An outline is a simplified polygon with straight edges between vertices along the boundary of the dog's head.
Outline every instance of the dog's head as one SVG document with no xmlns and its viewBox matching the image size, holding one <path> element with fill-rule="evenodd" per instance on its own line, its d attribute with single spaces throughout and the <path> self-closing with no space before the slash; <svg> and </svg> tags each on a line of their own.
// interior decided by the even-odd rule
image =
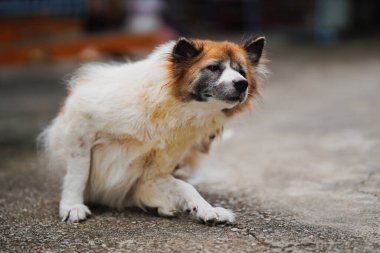
<svg viewBox="0 0 380 253">
<path fill-rule="evenodd" d="M 246 42 L 242 45 L 238 45 L 230 42 L 217 42 L 205 40 L 193 40 L 185 38 L 180 38 L 175 44 L 171 53 L 170 60 L 170 70 L 173 76 L 174 81 L 172 89 L 175 97 L 184 102 L 191 102 L 203 103 L 209 110 L 222 110 L 227 113 L 236 111 L 246 105 L 250 98 L 257 94 L 258 77 L 261 68 L 262 58 L 265 41 L 265 37 L 257 37 Z"/>
</svg>

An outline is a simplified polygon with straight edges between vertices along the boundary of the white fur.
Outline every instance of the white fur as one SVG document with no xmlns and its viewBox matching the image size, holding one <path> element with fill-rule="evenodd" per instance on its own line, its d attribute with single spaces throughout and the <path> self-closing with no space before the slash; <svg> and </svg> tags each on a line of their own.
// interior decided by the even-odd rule
<svg viewBox="0 0 380 253">
<path fill-rule="evenodd" d="M 225 68 L 219 80 L 220 83 L 224 82 L 231 83 L 234 81 L 246 80 L 241 74 L 230 66 L 230 61 L 229 61 L 225 64 Z"/>
<path fill-rule="evenodd" d="M 188 136 L 187 142 L 193 137 L 195 142 L 199 136 L 190 134 L 194 131 L 206 135 L 222 126 L 225 117 L 220 110 L 222 105 L 206 105 L 198 102 L 184 103 L 174 108 L 168 107 L 168 112 L 156 123 L 152 122 L 150 117 L 156 108 L 162 105 L 170 94 L 170 90 L 165 86 L 169 81 L 165 64 L 166 58 L 174 46 L 174 41 L 161 46 L 146 59 L 138 62 L 115 65 L 94 64 L 82 67 L 71 80 L 69 88 L 73 94 L 67 98 L 63 111 L 41 135 L 51 166 L 66 168 L 59 214 L 64 220 L 75 221 L 86 219 L 90 212 L 84 202 L 94 202 L 120 208 L 131 205 L 157 208 L 160 215 L 170 216 L 179 211 L 190 210 L 191 214 L 198 219 L 211 222 L 233 222 L 234 216 L 232 212 L 219 207 L 215 208 L 208 204 L 191 185 L 171 176 L 174 167 L 183 157 L 188 148 L 174 150 L 169 156 L 166 152 L 167 145 L 171 145 L 179 128 Z M 160 168 L 146 169 L 139 164 L 139 159 L 154 149 L 159 151 L 161 164 Z"/>
</svg>

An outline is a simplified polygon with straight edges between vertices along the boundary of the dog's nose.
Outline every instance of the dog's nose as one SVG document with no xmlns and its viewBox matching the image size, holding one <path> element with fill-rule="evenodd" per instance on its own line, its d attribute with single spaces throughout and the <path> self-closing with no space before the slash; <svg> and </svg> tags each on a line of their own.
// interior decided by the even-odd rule
<svg viewBox="0 0 380 253">
<path fill-rule="evenodd" d="M 234 81 L 233 83 L 236 90 L 241 93 L 245 92 L 248 86 L 248 82 L 245 80 L 237 80 L 239 81 Z"/>
</svg>

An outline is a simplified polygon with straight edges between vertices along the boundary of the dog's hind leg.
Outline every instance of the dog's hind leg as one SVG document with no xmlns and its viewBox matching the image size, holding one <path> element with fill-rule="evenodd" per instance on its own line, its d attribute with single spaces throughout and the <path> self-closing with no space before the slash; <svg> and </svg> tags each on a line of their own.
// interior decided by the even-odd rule
<svg viewBox="0 0 380 253">
<path fill-rule="evenodd" d="M 134 196 L 136 202 L 143 206 L 147 206 L 151 208 L 157 208 L 158 214 L 164 216 L 173 216 L 177 212 L 187 212 L 197 219 L 209 224 L 222 223 L 232 223 L 234 220 L 234 214 L 229 210 L 219 207 L 212 207 L 196 190 L 193 186 L 188 183 L 168 175 L 168 176 L 152 179 L 145 181 L 140 181 L 137 186 Z"/>
<path fill-rule="evenodd" d="M 65 145 L 67 150 L 67 170 L 64 178 L 62 194 L 59 211 L 61 218 L 65 221 L 72 221 L 77 222 L 81 220 L 85 220 L 87 216 L 91 214 L 89 209 L 84 203 L 84 192 L 89 175 L 91 158 L 92 137 L 81 128 L 72 129 L 70 136 L 69 135 L 65 141 Z"/>
</svg>

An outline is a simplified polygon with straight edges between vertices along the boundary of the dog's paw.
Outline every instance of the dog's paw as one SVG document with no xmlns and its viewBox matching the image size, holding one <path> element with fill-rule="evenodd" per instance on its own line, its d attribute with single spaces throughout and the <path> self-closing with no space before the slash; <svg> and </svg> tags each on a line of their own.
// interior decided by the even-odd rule
<svg viewBox="0 0 380 253">
<path fill-rule="evenodd" d="M 59 213 L 62 220 L 63 221 L 78 222 L 84 220 L 89 216 L 91 215 L 91 213 L 87 206 L 83 204 L 65 204 L 61 203 Z"/>
<path fill-rule="evenodd" d="M 205 223 L 210 225 L 228 223 L 233 223 L 235 220 L 235 216 L 232 211 L 229 210 L 221 207 L 211 207 L 213 208 L 208 208 L 204 209 L 200 208 L 196 211 L 196 215 L 197 219 Z M 193 211 L 195 211 L 194 209 L 193 207 Z"/>
</svg>

